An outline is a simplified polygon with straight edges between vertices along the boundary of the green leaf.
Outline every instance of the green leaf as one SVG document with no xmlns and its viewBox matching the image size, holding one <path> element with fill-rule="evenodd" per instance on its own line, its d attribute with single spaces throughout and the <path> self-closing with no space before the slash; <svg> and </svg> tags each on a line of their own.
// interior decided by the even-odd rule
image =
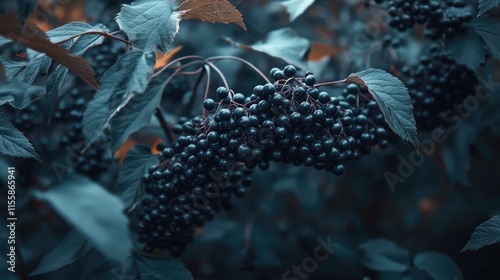
<svg viewBox="0 0 500 280">
<path fill-rule="evenodd" d="M 453 259 L 441 253 L 437 252 L 424 252 L 417 254 L 414 258 L 414 266 L 420 269 L 425 271 L 435 280 L 448 279 L 461 280 L 465 279 L 460 269 Z"/>
<path fill-rule="evenodd" d="M 474 250 L 474 251 L 486 246 L 500 242 L 500 215 L 496 215 L 489 220 L 479 225 L 475 230 L 470 239 L 465 246 L 461 251 Z"/>
<path fill-rule="evenodd" d="M 21 109 L 25 108 L 34 101 L 46 93 L 46 86 L 42 85 L 32 85 L 30 86 L 16 77 L 10 80 L 9 83 L 4 85 L 0 83 L 0 95 L 5 96 L 12 96 L 15 100 L 9 101 L 10 105 L 16 108 Z"/>
<path fill-rule="evenodd" d="M 272 31 L 262 40 L 250 46 L 252 49 L 283 60 L 288 63 L 293 64 L 303 69 L 307 69 L 307 58 L 311 47 L 310 43 L 307 39 L 300 37 L 296 31 L 287 27 Z"/>
<path fill-rule="evenodd" d="M 361 261 L 363 265 L 375 271 L 392 272 L 403 272 L 408 269 L 410 262 L 410 253 L 406 249 L 398 247 L 391 241 L 384 239 L 375 239 L 361 244 L 358 248 L 361 253 Z"/>
<path fill-rule="evenodd" d="M 107 33 L 107 30 L 101 25 L 95 27 L 87 23 L 81 22 L 71 22 L 58 27 L 48 31 L 46 33 L 49 39 L 53 43 L 59 43 L 66 40 L 70 38 L 86 32 L 102 32 Z M 77 38 L 73 38 L 72 41 L 76 41 Z M 95 36 L 104 37 L 99 35 Z"/>
<path fill-rule="evenodd" d="M 302 14 L 304 13 L 307 8 L 315 2 L 315 0 L 288 0 L 281 3 L 285 8 L 290 15 L 290 22 L 294 21 L 296 19 Z"/>
<path fill-rule="evenodd" d="M 120 29 L 124 31 L 131 40 L 134 46 L 145 51 L 154 51 L 156 46 L 161 52 L 166 53 L 170 47 L 179 29 L 180 16 L 178 12 L 174 11 L 171 1 L 161 0 L 137 0 L 128 5 L 123 5 L 121 10 L 116 19 Z"/>
<path fill-rule="evenodd" d="M 486 51 L 484 47 L 484 43 L 482 39 L 478 35 L 478 34 L 469 28 L 465 34 L 459 36 L 455 36 L 452 40 L 446 42 L 445 47 L 458 62 L 465 65 L 477 73 L 479 73 L 481 65 L 485 61 Z"/>
<path fill-rule="evenodd" d="M 73 263 L 82 257 L 87 254 L 91 247 L 88 242 L 88 239 L 84 238 L 78 231 L 73 230 L 67 234 L 60 243 L 47 254 L 44 257 L 35 270 L 28 275 L 31 276 L 42 274 L 56 270 Z"/>
<path fill-rule="evenodd" d="M 58 43 L 66 40 L 72 37 L 76 38 L 71 39 L 68 43 L 64 44 L 65 49 L 78 56 L 82 55 L 85 51 L 94 46 L 100 44 L 104 41 L 105 37 L 100 34 L 86 34 L 84 33 L 95 32 L 107 33 L 108 31 L 107 27 L 101 24 L 95 26 L 82 22 L 71 22 L 64 25 L 51 30 L 46 33 L 49 39 L 53 43 Z"/>
<path fill-rule="evenodd" d="M 160 75 L 159 77 L 151 81 L 142 95 L 137 95 L 132 98 L 123 109 L 118 112 L 111 122 L 111 146 L 114 151 L 118 150 L 123 143 L 127 140 L 130 135 L 145 126 L 149 124 L 154 113 L 160 104 L 163 91 L 167 81 L 167 77 L 164 75 Z"/>
<path fill-rule="evenodd" d="M 137 255 L 137 263 L 139 270 L 141 280 L 192 280 L 193 278 L 190 271 L 186 269 L 184 265 L 179 261 L 175 259 L 156 259 L 150 258 L 143 256 Z"/>
<path fill-rule="evenodd" d="M 122 200 L 127 208 L 131 207 L 134 203 L 141 186 L 142 181 L 142 177 L 145 173 L 148 167 L 154 164 L 158 164 L 159 160 L 156 156 L 152 155 L 150 150 L 147 146 L 139 145 L 131 149 L 126 155 L 121 169 L 119 175 L 117 186 L 118 191 L 121 195 Z"/>
<path fill-rule="evenodd" d="M 26 65 L 28 63 L 19 61 L 13 61 L 7 58 L 3 57 L 0 56 L 0 63 L 2 64 L 5 71 L 5 75 L 8 80 L 9 80 L 13 79 L 15 75 L 21 71 Z"/>
<path fill-rule="evenodd" d="M 475 31 L 484 41 L 488 49 L 491 54 L 495 59 L 500 60 L 500 33 L 497 31 L 500 30 L 500 21 L 497 21 L 486 15 L 476 19 L 472 20 L 469 24 Z"/>
<path fill-rule="evenodd" d="M 479 0 L 479 8 L 478 17 L 479 17 L 484 14 L 490 10 L 499 6 L 500 4 L 500 0 Z"/>
<path fill-rule="evenodd" d="M 413 108 L 408 91 L 404 84 L 398 79 L 385 71 L 378 69 L 369 69 L 349 75 L 345 82 L 354 83 L 362 86 L 367 87 L 370 93 L 378 104 L 390 128 L 399 136 L 405 140 L 409 141 L 418 149 L 419 144 L 417 136 L 417 132 L 416 123 L 413 114 Z"/>
<path fill-rule="evenodd" d="M 10 43 L 11 41 L 11 40 L 2 36 L 0 36 L 0 46 L 5 45 L 3 44 Z"/>
<path fill-rule="evenodd" d="M 5 115 L 1 109 L 0 111 L 0 153 L 11 156 L 25 158 L 34 158 L 41 162 L 39 155 L 35 151 L 28 139 L 16 128 L 10 123 Z"/>
<path fill-rule="evenodd" d="M 124 108 L 134 95 L 143 94 L 146 88 L 153 70 L 156 56 L 152 53 L 145 53 L 139 50 L 132 50 L 124 55 L 102 75 L 100 87 L 95 96 L 89 103 L 84 113 L 82 124 L 84 133 L 87 141 L 87 146 L 96 140 L 101 136 L 104 129 L 107 129 L 112 119 L 118 112 Z"/>
<path fill-rule="evenodd" d="M 308 40 L 298 35 L 296 31 L 288 27 L 275 30 L 267 34 L 263 40 L 259 41 L 252 45 L 246 45 L 238 43 L 226 38 L 227 41 L 241 48 L 253 51 L 257 51 L 282 60 L 290 64 L 292 64 L 303 69 L 308 69 L 307 63 L 307 59 L 311 46 Z"/>
<path fill-rule="evenodd" d="M 50 188 L 46 191 L 34 193 L 38 198 L 47 202 L 64 218 L 90 240 L 91 243 L 105 256 L 114 261 L 124 264 L 128 255 L 131 253 L 132 245 L 128 228 L 128 218 L 123 214 L 124 206 L 120 199 L 106 190 L 101 186 L 77 174 L 72 173 L 66 176 L 63 181 Z"/>
<path fill-rule="evenodd" d="M 58 96 L 58 93 L 63 85 L 64 81 L 69 70 L 65 67 L 59 64 L 55 70 L 50 73 L 47 82 L 46 86 L 45 105 L 45 111 L 47 115 L 48 123 L 50 123 L 54 109 L 55 104 Z"/>
</svg>

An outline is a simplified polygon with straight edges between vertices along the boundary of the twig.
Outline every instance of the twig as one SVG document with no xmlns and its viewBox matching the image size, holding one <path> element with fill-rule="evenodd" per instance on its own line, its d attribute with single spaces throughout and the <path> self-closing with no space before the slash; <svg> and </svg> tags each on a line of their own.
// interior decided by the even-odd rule
<svg viewBox="0 0 500 280">
<path fill-rule="evenodd" d="M 174 141 L 174 135 L 172 131 L 164 117 L 161 108 L 157 108 L 155 111 L 155 116 L 158 120 L 165 134 L 170 145 L 172 145 Z"/>
</svg>

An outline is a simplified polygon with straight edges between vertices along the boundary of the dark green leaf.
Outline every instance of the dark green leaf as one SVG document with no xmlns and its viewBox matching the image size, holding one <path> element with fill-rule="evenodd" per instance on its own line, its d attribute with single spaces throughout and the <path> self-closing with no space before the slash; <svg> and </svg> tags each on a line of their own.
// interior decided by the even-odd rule
<svg viewBox="0 0 500 280">
<path fill-rule="evenodd" d="M 86 51 L 92 47 L 103 43 L 105 39 L 105 37 L 100 35 L 92 34 L 84 34 L 79 37 L 71 46 L 69 50 L 72 53 L 78 56 L 79 56 L 83 55 Z M 107 32 L 108 31 L 106 27 L 107 26 L 101 25 L 103 24 L 99 24 L 93 27 L 93 28 L 103 32 Z"/>
<path fill-rule="evenodd" d="M 74 230 L 66 235 L 60 243 L 47 254 L 44 257 L 35 270 L 28 275 L 31 276 L 45 273 L 53 271 L 70 264 L 73 263 L 85 255 L 91 248 L 88 243 L 88 240 L 83 237 L 78 231 Z"/>
<path fill-rule="evenodd" d="M 287 11 L 290 15 L 290 19 L 291 23 L 293 21 L 301 15 L 309 6 L 313 4 L 315 0 L 288 0 L 281 3 L 286 9 Z"/>
<path fill-rule="evenodd" d="M 56 100 L 57 100 L 58 94 L 63 84 L 67 74 L 69 70 L 65 67 L 59 64 L 55 70 L 50 73 L 47 82 L 46 86 L 45 105 L 45 111 L 47 115 L 48 123 L 50 123 L 52 116 Z"/>
<path fill-rule="evenodd" d="M 66 176 L 63 181 L 43 192 L 37 192 L 35 196 L 47 202 L 64 218 L 77 229 L 86 236 L 95 247 L 104 255 L 110 259 L 121 263 L 125 263 L 127 256 L 131 253 L 132 245 L 128 228 L 128 218 L 123 214 L 124 206 L 120 199 L 106 190 L 101 186 L 87 179 L 73 173 Z"/>
<path fill-rule="evenodd" d="M 414 266 L 425 271 L 435 280 L 448 279 L 461 280 L 465 279 L 460 269 L 453 259 L 441 253 L 437 252 L 424 252 L 416 255 L 414 259 Z"/>
<path fill-rule="evenodd" d="M 391 241 L 384 239 L 374 239 L 360 245 L 358 249 L 361 251 L 361 260 L 364 266 L 376 271 L 393 272 L 403 272 L 408 269 L 410 262 L 410 253 L 406 249 L 398 247 Z"/>
<path fill-rule="evenodd" d="M 463 64 L 478 73 L 480 69 L 481 65 L 485 60 L 486 52 L 483 41 L 478 35 L 478 34 L 469 28 L 464 35 L 459 36 L 455 36 L 451 41 L 446 42 L 445 47 L 460 64 Z"/>
<path fill-rule="evenodd" d="M 118 112 L 111 122 L 111 146 L 114 151 L 118 150 L 123 143 L 127 140 L 130 135 L 145 126 L 149 124 L 155 110 L 159 107 L 164 87 L 168 78 L 161 74 L 159 77 L 151 81 L 150 81 L 143 95 L 137 95 L 132 98 L 123 109 Z"/>
<path fill-rule="evenodd" d="M 413 114 L 413 108 L 408 91 L 404 84 L 398 79 L 385 71 L 378 69 L 368 69 L 363 71 L 351 74 L 345 81 L 367 87 L 370 93 L 378 104 L 381 109 L 390 128 L 399 136 L 405 140 L 409 141 L 418 149 L 419 144 L 417 134 L 416 123 Z"/>
<path fill-rule="evenodd" d="M 133 148 L 126 154 L 119 176 L 117 187 L 118 191 L 121 195 L 122 200 L 127 208 L 131 207 L 135 201 L 138 192 L 139 192 L 142 181 L 142 177 L 145 173 L 148 167 L 159 162 L 156 156 L 152 155 L 150 149 L 146 146 L 139 145 Z"/>
<path fill-rule="evenodd" d="M 0 153 L 11 156 L 25 158 L 34 158 L 40 161 L 42 161 L 38 155 L 27 138 L 8 121 L 7 117 L 0 109 Z"/>
<path fill-rule="evenodd" d="M 8 80 L 9 80 L 13 79 L 15 75 L 21 71 L 26 65 L 28 63 L 24 62 L 13 61 L 7 58 L 3 57 L 0 56 L 0 63 L 2 64 L 5 71 L 5 75 Z"/>
<path fill-rule="evenodd" d="M 89 103 L 83 117 L 83 129 L 88 145 L 93 142 L 101 136 L 104 129 L 108 128 L 111 120 L 131 99 L 135 95 L 144 93 L 152 73 L 155 62 L 155 57 L 154 53 L 144 53 L 139 50 L 133 50 L 120 57 L 120 59 L 104 73 L 101 79 L 100 87 L 95 96 Z"/>
<path fill-rule="evenodd" d="M 479 225 L 475 230 L 470 239 L 465 246 L 461 251 L 473 250 L 477 250 L 485 246 L 486 246 L 500 242 L 500 215 L 496 215 L 489 220 Z"/>
<path fill-rule="evenodd" d="M 187 270 L 183 264 L 179 261 L 175 259 L 155 259 L 142 256 L 137 257 L 140 276 L 140 280 L 192 280 L 193 278 L 190 271 Z"/>
<path fill-rule="evenodd" d="M 133 45 L 145 51 L 154 51 L 156 46 L 161 52 L 166 53 L 170 47 L 179 29 L 180 16 L 178 12 L 174 11 L 171 1 L 159 0 L 137 0 L 128 5 L 123 5 L 121 10 L 116 19 L 116 21 L 120 27 L 132 41 Z"/>
<path fill-rule="evenodd" d="M 490 10 L 499 6 L 500 4 L 500 0 L 479 0 L 479 8 L 478 17 L 484 14 Z"/>
<path fill-rule="evenodd" d="M 8 92 L 2 92 L 0 89 L 0 106 L 5 104 L 6 103 L 14 101 L 14 96 Z"/>
<path fill-rule="evenodd" d="M 41 96 L 46 93 L 46 87 L 43 85 L 32 85 L 30 86 L 16 77 L 10 80 L 8 84 L 4 85 L 0 84 L 0 95 L 5 96 L 11 96 L 15 99 L 9 102 L 11 106 L 16 107 L 14 108 L 22 109 L 26 107 Z"/>
<path fill-rule="evenodd" d="M 491 54 L 495 59 L 500 60 L 500 33 L 497 31 L 500 30 L 500 21 L 497 21 L 486 15 L 481 17 L 477 18 L 470 22 L 470 25 L 475 31 L 484 41 L 488 49 Z"/>
</svg>

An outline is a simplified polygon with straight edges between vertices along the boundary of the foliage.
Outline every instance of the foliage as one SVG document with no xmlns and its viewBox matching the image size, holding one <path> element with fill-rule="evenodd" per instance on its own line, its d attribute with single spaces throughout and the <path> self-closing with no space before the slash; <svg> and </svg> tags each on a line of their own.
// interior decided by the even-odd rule
<svg viewBox="0 0 500 280">
<path fill-rule="evenodd" d="M 1 254 L 0 279 L 206 279 L 491 279 L 498 276 L 491 260 L 498 252 L 499 167 L 500 107 L 499 86 L 500 35 L 497 0 L 411 1 L 309 1 L 155 0 L 111 1 L 91 0 L 54 2 L 6 0 L 0 4 L 0 166 L 3 189 L 1 206 L 7 209 L 15 195 L 16 234 L 15 273 L 9 272 L 8 254 Z M 0 232 L 0 243 L 11 241 Z M 2 220 L 0 226 L 5 229 L 11 220 Z"/>
</svg>

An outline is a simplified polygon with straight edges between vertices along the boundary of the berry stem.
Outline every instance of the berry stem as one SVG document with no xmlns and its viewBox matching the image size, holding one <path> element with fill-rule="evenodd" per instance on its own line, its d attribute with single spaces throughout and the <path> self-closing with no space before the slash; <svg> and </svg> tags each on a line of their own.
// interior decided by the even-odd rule
<svg viewBox="0 0 500 280">
<path fill-rule="evenodd" d="M 170 127 L 165 119 L 162 111 L 161 108 L 157 108 L 155 111 L 155 116 L 158 120 L 165 134 L 170 145 L 174 142 L 174 135 Z"/>
<path fill-rule="evenodd" d="M 214 61 L 214 62 L 225 59 L 238 61 L 247 65 L 248 66 L 263 78 L 267 83 L 271 83 L 271 81 L 254 65 L 248 61 L 244 59 L 238 57 L 232 56 L 214 56 L 216 57 L 212 57 L 205 59 L 208 61 Z"/>
<path fill-rule="evenodd" d="M 342 79 L 344 80 L 335 81 L 320 83 L 314 85 L 314 87 L 324 86 L 329 85 L 333 85 L 342 83 L 346 83 L 347 81 L 347 79 Z"/>
</svg>

